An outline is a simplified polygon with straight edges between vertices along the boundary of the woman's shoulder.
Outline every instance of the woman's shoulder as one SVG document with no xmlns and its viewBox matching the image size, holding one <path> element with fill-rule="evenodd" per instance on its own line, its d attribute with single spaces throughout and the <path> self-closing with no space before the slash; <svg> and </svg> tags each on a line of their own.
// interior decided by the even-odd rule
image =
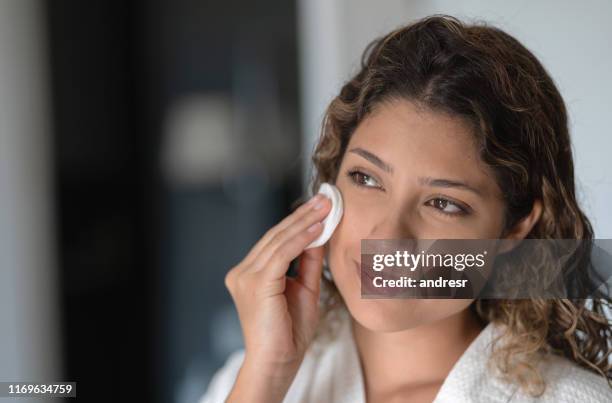
<svg viewBox="0 0 612 403">
<path fill-rule="evenodd" d="M 541 368 L 542 374 L 546 382 L 546 388 L 543 395 L 536 401 L 540 402 L 582 402 L 605 403 L 612 402 L 612 388 L 604 377 L 582 367 L 567 358 L 554 354 L 549 354 L 543 362 Z M 518 395 L 516 401 L 523 401 Z"/>
<path fill-rule="evenodd" d="M 612 402 L 612 388 L 604 377 L 582 367 L 567 358 L 557 355 L 550 355 L 548 361 L 545 365 L 545 371 L 548 375 L 547 380 L 550 387 L 549 393 L 555 396 L 557 402 L 573 402 L 577 401 L 588 402 Z"/>
</svg>

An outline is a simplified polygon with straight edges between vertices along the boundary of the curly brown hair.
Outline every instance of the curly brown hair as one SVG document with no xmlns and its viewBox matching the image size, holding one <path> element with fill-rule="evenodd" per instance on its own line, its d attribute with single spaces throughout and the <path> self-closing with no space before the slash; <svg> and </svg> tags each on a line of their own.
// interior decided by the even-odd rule
<svg viewBox="0 0 612 403">
<path fill-rule="evenodd" d="M 504 228 L 508 230 L 531 210 L 534 200 L 540 199 L 543 207 L 542 215 L 527 237 L 538 239 L 593 239 L 593 228 L 576 201 L 572 152 L 565 104 L 551 77 L 533 54 L 513 37 L 485 22 L 466 24 L 451 16 L 436 14 L 399 28 L 371 42 L 363 53 L 360 71 L 346 82 L 326 110 L 319 139 L 312 158 L 316 172 L 311 183 L 311 192 L 315 193 L 322 182 L 335 183 L 339 168 L 351 135 L 362 120 L 383 101 L 395 98 L 406 99 L 430 110 L 460 117 L 470 124 L 479 146 L 481 159 L 493 169 L 497 182 L 504 191 L 505 203 Z M 494 349 L 492 358 L 507 380 L 516 382 L 533 396 L 542 395 L 546 385 L 536 366 L 542 352 L 559 354 L 603 377 L 610 383 L 612 372 L 610 363 L 612 328 L 605 312 L 610 303 L 608 296 L 594 299 L 476 299 L 469 308 L 484 322 L 504 325 L 503 348 Z M 343 303 L 333 282 L 324 275 L 324 316 Z"/>
</svg>

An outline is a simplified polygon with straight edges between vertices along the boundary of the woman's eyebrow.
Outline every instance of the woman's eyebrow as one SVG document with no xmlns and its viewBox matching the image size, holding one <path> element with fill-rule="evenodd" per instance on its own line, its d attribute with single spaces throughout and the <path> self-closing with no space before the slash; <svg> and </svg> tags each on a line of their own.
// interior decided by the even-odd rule
<svg viewBox="0 0 612 403">
<path fill-rule="evenodd" d="M 464 182 L 453 180 L 440 178 L 422 177 L 418 178 L 419 183 L 423 185 L 427 185 L 432 187 L 457 188 L 461 188 L 472 192 L 482 197 L 483 196 L 482 192 L 478 189 Z"/>
<path fill-rule="evenodd" d="M 461 188 L 472 192 L 482 197 L 483 195 L 480 190 L 464 182 L 443 178 L 419 177 L 418 180 L 421 185 L 425 185 L 433 187 L 456 188 Z M 393 167 L 374 154 L 360 147 L 356 147 L 349 150 L 351 152 L 361 156 L 388 173 L 393 174 Z"/>
<path fill-rule="evenodd" d="M 391 174 L 393 173 L 393 167 L 389 164 L 380 159 L 379 157 L 372 153 L 366 150 L 359 147 L 354 148 L 348 151 L 357 154 L 368 160 L 383 170 Z"/>
</svg>

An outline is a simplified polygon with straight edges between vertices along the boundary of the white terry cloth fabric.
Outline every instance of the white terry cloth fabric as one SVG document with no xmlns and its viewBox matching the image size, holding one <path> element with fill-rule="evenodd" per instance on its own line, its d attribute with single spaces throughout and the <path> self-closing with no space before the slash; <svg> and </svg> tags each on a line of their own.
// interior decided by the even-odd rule
<svg viewBox="0 0 612 403">
<path fill-rule="evenodd" d="M 522 392 L 517 385 L 505 383 L 492 375 L 486 364 L 490 351 L 490 343 L 498 330 L 493 324 L 488 324 L 472 343 L 456 363 L 443 383 L 433 403 L 480 402 L 492 403 L 509 402 L 568 403 L 578 402 L 605 403 L 612 402 L 612 391 L 605 379 L 578 366 L 569 360 L 559 356 L 553 356 L 540 368 L 547 382 L 547 389 L 539 399 L 533 398 Z M 347 311 L 341 315 L 341 323 L 336 337 L 326 341 L 321 345 L 314 343 L 309 348 L 297 374 L 284 399 L 283 403 L 308 403 L 312 402 L 341 403 L 366 403 L 363 377 Z M 231 390 L 244 358 L 244 350 L 240 349 L 229 356 L 223 367 L 213 377 L 204 396 L 199 403 L 223 403 Z"/>
<path fill-rule="evenodd" d="M 331 199 L 332 207 L 330 211 L 323 221 L 323 230 L 319 237 L 306 247 L 305 249 L 316 247 L 323 245 L 329 240 L 340 221 L 343 214 L 343 202 L 341 194 L 338 188 L 331 184 L 326 182 L 321 184 L 317 193 L 321 193 Z"/>
</svg>

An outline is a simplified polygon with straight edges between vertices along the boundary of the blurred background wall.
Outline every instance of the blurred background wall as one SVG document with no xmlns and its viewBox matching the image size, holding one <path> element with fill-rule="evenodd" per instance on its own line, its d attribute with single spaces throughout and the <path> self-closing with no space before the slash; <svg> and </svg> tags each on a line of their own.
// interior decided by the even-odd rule
<svg viewBox="0 0 612 403">
<path fill-rule="evenodd" d="M 60 346 L 61 324 L 56 258 L 54 199 L 51 141 L 49 83 L 47 57 L 45 13 L 41 3 L 35 0 L 8 0 L 0 2 L 0 382 L 61 379 L 61 359 Z M 35 399 L 18 399 L 24 402 L 36 400 Z"/>
<path fill-rule="evenodd" d="M 230 352 L 243 346 L 239 323 L 222 279 L 229 268 L 238 263 L 266 230 L 288 214 L 291 203 L 304 194 L 311 174 L 310 157 L 326 105 L 356 68 L 366 43 L 402 24 L 433 13 L 447 13 L 469 21 L 483 19 L 512 33 L 539 57 L 558 84 L 570 113 L 579 194 L 599 238 L 612 238 L 612 218 L 605 205 L 612 193 L 612 181 L 606 161 L 612 142 L 606 120 L 611 104 L 605 97 L 612 89 L 606 73 L 612 70 L 612 55 L 606 51 L 612 36 L 612 28 L 605 21 L 612 13 L 612 3 L 594 0 L 579 3 L 547 0 L 538 2 L 385 0 L 374 2 L 363 0 L 174 0 L 78 1 L 2 0 L 0 8 L 0 380 L 75 380 L 82 401 L 196 402 Z"/>
</svg>

